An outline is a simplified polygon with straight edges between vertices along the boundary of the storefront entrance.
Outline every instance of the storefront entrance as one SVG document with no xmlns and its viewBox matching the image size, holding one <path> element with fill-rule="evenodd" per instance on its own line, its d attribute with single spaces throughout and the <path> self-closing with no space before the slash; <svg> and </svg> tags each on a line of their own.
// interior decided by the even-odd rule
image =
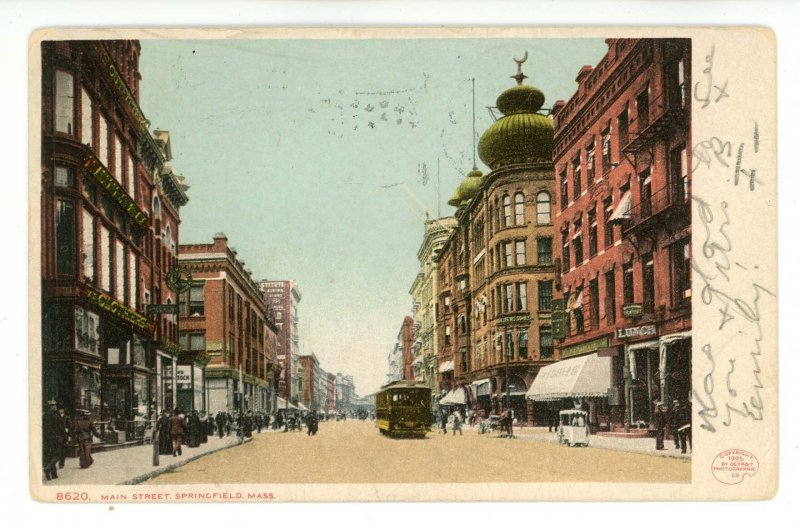
<svg viewBox="0 0 800 525">
<path fill-rule="evenodd" d="M 659 351 L 658 340 L 630 345 L 627 350 L 628 357 L 630 409 L 629 418 L 630 425 L 648 426 L 653 422 L 654 402 L 660 401 L 659 358 Z"/>
</svg>

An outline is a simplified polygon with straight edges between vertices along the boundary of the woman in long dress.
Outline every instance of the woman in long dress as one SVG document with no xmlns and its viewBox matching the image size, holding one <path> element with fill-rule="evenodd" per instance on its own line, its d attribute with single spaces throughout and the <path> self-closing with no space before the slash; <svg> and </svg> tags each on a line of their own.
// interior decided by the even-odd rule
<svg viewBox="0 0 800 525">
<path fill-rule="evenodd" d="M 79 446 L 79 460 L 80 468 L 88 468 L 92 465 L 93 461 L 91 454 L 93 440 L 93 436 L 100 438 L 100 435 L 94 427 L 93 423 L 90 418 L 90 411 L 83 409 L 77 410 L 78 418 L 75 424 L 75 428 L 76 440 Z"/>
</svg>

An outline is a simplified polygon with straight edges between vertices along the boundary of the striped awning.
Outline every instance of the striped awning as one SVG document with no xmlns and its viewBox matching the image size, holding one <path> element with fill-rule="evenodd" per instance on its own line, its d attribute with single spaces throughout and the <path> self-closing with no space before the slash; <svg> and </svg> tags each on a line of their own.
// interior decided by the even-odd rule
<svg viewBox="0 0 800 525">
<path fill-rule="evenodd" d="M 568 359 L 543 367 L 537 375 L 531 387 L 526 394 L 526 398 L 536 401 L 548 401 L 569 398 L 594 397 L 603 397 L 608 395 L 608 391 L 611 386 L 611 358 L 601 357 L 594 353 L 580 357 Z"/>
</svg>

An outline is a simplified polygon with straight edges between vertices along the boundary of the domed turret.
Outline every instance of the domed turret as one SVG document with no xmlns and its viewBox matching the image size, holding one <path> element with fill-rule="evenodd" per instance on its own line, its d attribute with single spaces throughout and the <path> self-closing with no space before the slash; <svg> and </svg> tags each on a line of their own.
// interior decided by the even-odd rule
<svg viewBox="0 0 800 525">
<path fill-rule="evenodd" d="M 517 85 L 503 92 L 497 99 L 497 107 L 504 115 L 485 131 L 479 142 L 478 149 L 480 159 L 493 170 L 507 165 L 534 162 L 549 162 L 552 158 L 553 134 L 553 123 L 547 116 L 537 113 L 541 108 L 545 100 L 544 95 L 538 88 L 521 84 L 526 77 L 521 70 L 522 65 L 527 59 L 527 52 L 522 60 L 514 59 L 518 66 L 518 73 L 511 77 L 516 79 Z"/>
<path fill-rule="evenodd" d="M 456 190 L 453 196 L 448 202 L 449 205 L 456 207 L 467 204 L 478 192 L 482 183 L 483 173 L 479 170 L 473 168 L 463 180 Z"/>
</svg>

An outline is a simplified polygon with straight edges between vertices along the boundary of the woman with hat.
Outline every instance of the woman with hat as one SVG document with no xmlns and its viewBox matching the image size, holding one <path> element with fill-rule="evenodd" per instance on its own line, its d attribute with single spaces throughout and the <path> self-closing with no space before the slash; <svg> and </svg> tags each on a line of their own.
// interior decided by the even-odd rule
<svg viewBox="0 0 800 525">
<path fill-rule="evenodd" d="M 79 459 L 80 469 L 88 468 L 92 465 L 93 461 L 91 454 L 93 436 L 101 437 L 91 420 L 89 410 L 79 408 L 76 412 L 78 416 L 75 425 L 75 435 L 79 448 Z"/>
</svg>

